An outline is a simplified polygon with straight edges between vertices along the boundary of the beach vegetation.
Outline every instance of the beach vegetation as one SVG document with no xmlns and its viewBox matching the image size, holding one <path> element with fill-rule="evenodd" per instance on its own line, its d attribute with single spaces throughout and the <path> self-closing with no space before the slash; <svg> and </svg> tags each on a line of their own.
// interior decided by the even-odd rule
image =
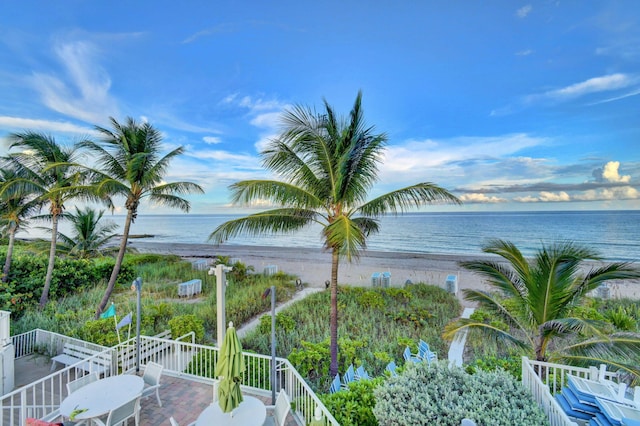
<svg viewBox="0 0 640 426">
<path fill-rule="evenodd" d="M 450 368 L 444 360 L 430 365 L 423 363 L 409 365 L 400 375 L 386 380 L 374 390 L 375 404 L 372 410 L 380 426 L 410 426 L 424 424 L 436 424 L 446 426 L 458 426 L 465 417 L 471 419 L 480 425 L 519 425 L 540 426 L 549 424 L 548 418 L 530 394 L 516 379 L 506 372 L 498 370 L 490 372 L 480 370 L 471 375 L 458 367 Z"/>
<path fill-rule="evenodd" d="M 387 213 L 396 214 L 431 203 L 461 203 L 456 197 L 446 190 L 430 182 L 422 182 L 366 200 L 376 181 L 387 140 L 385 133 L 378 133 L 365 122 L 362 105 L 362 93 L 359 91 L 348 118 L 339 118 L 325 99 L 323 112 L 318 113 L 311 108 L 299 105 L 288 110 L 282 115 L 283 132 L 271 142 L 261 154 L 264 167 L 284 180 L 248 180 L 235 183 L 230 186 L 233 204 L 269 204 L 277 207 L 223 223 L 211 233 L 210 239 L 218 243 L 240 234 L 256 235 L 276 233 L 292 233 L 313 224 L 320 225 L 324 248 L 331 253 L 330 302 L 330 335 L 331 357 L 330 374 L 335 375 L 338 370 L 338 270 L 340 260 L 353 261 L 366 246 L 367 238 L 379 231 L 379 218 Z"/>
<path fill-rule="evenodd" d="M 87 169 L 79 164 L 80 154 L 79 144 L 74 144 L 68 147 L 59 145 L 52 136 L 32 131 L 9 134 L 9 153 L 2 160 L 2 167 L 10 169 L 15 172 L 16 177 L 4 183 L 1 188 L 2 196 L 11 196 L 15 194 L 30 193 L 34 202 L 39 205 L 49 207 L 49 214 L 37 217 L 51 221 L 51 237 L 47 269 L 40 297 L 39 306 L 42 310 L 48 301 L 56 257 L 58 225 L 65 208 L 65 203 L 75 199 L 95 200 L 96 198 L 91 188 L 86 185 L 88 176 Z"/>
<path fill-rule="evenodd" d="M 332 414 L 341 426 L 375 426 L 379 424 L 373 413 L 373 408 L 376 404 L 376 400 L 374 394 L 374 390 L 382 384 L 384 380 L 383 376 L 368 380 L 361 380 L 350 383 L 347 388 L 335 393 L 322 395 L 320 396 L 323 403 Z"/>
<path fill-rule="evenodd" d="M 110 117 L 112 129 L 96 126 L 96 130 L 103 136 L 100 142 L 84 141 L 81 146 L 94 154 L 100 175 L 95 187 L 98 194 L 104 197 L 120 196 L 124 198 L 127 212 L 122 237 L 113 270 L 108 282 L 104 295 L 97 307 L 95 317 L 97 319 L 106 306 L 114 289 L 127 247 L 127 243 L 131 226 L 135 221 L 140 203 L 144 198 L 155 204 L 179 209 L 185 212 L 190 211 L 190 203 L 180 195 L 191 193 L 204 193 L 200 186 L 191 182 L 165 182 L 164 180 L 170 161 L 184 153 L 184 147 L 177 147 L 163 156 L 161 155 L 162 141 L 162 133 L 148 123 L 138 123 L 129 116 L 123 125 Z"/>
<path fill-rule="evenodd" d="M 370 375 L 381 376 L 387 363 L 393 359 L 400 367 L 404 348 L 409 344 L 415 353 L 420 338 L 428 342 L 434 352 L 446 353 L 446 346 L 441 336 L 444 326 L 460 314 L 461 308 L 456 298 L 437 286 L 415 284 L 404 289 L 390 288 L 369 288 L 342 286 L 338 295 L 341 312 L 339 348 L 339 371 L 343 373 L 350 364 L 365 366 Z M 325 291 L 312 294 L 280 311 L 293 320 L 296 325 L 292 330 L 276 327 L 277 355 L 288 358 L 313 388 L 320 392 L 326 391 L 330 384 L 330 367 L 329 292 Z M 243 339 L 243 347 L 259 353 L 270 353 L 270 328 L 252 330 Z M 397 320 L 396 314 L 400 311 L 416 316 L 418 312 L 428 311 L 423 320 L 407 321 Z M 371 308 L 370 300 L 375 300 L 376 308 Z"/>
<path fill-rule="evenodd" d="M 15 170 L 6 168 L 0 169 L 0 230 L 2 235 L 7 237 L 7 246 L 1 281 L 6 283 L 8 280 L 15 244 L 16 233 L 20 230 L 25 229 L 28 225 L 29 218 L 35 214 L 40 207 L 40 201 L 32 196 L 30 191 L 23 188 L 18 187 L 11 190 L 5 191 L 4 186 L 19 178 Z"/>
<path fill-rule="evenodd" d="M 182 315 L 171 318 L 168 322 L 169 329 L 171 330 L 171 334 L 174 339 L 188 334 L 189 333 L 193 332 L 196 343 L 202 343 L 205 335 L 205 330 L 203 320 L 192 314 L 187 315 Z"/>
<path fill-rule="evenodd" d="M 81 259 L 86 259 L 115 254 L 119 248 L 110 245 L 111 240 L 115 238 L 117 234 L 113 232 L 117 229 L 118 225 L 109 221 L 105 222 L 101 220 L 105 210 L 98 210 L 88 207 L 79 208 L 75 206 L 75 213 L 71 213 L 65 212 L 62 217 L 70 223 L 73 234 L 67 235 L 58 231 L 58 243 L 56 251 L 58 255 Z"/>
<path fill-rule="evenodd" d="M 472 318 L 456 320 L 446 327 L 444 337 L 450 339 L 460 330 L 467 329 L 479 330 L 484 338 L 508 347 L 520 349 L 522 354 L 532 354 L 536 360 L 560 362 L 581 366 L 604 364 L 640 379 L 640 333 L 615 331 L 609 322 L 582 316 L 577 308 L 584 305 L 590 292 L 610 280 L 631 280 L 640 278 L 640 270 L 628 263 L 620 262 L 595 264 L 587 269 L 584 261 L 601 261 L 599 255 L 592 249 L 570 242 L 562 242 L 542 247 L 532 259 L 526 259 L 517 247 L 508 241 L 494 240 L 483 247 L 485 253 L 499 256 L 507 262 L 498 262 L 492 259 L 460 262 L 461 266 L 482 275 L 495 291 L 491 292 L 471 289 L 463 289 L 464 299 L 476 303 L 495 318 L 508 325 L 508 329 Z"/>
</svg>

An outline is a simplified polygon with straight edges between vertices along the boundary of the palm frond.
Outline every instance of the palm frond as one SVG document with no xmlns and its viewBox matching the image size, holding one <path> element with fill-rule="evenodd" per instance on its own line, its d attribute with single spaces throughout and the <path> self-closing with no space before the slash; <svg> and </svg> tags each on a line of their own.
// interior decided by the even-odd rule
<svg viewBox="0 0 640 426">
<path fill-rule="evenodd" d="M 500 345 L 504 345 L 504 344 L 521 349 L 527 350 L 531 350 L 531 346 L 530 342 L 524 341 L 517 338 L 511 334 L 494 326 L 469 319 L 462 318 L 446 325 L 443 334 L 443 338 L 449 340 L 453 340 L 457 332 L 465 329 L 474 330 L 478 330 L 482 332 L 484 337 Z"/>
<path fill-rule="evenodd" d="M 371 200 L 359 207 L 358 212 L 367 216 L 379 216 L 389 212 L 394 213 L 403 212 L 413 207 L 417 207 L 432 203 L 449 203 L 460 204 L 460 200 L 446 190 L 428 182 L 414 185 L 393 191 Z"/>
<path fill-rule="evenodd" d="M 360 251 L 366 248 L 366 236 L 361 227 L 362 222 L 357 222 L 344 215 L 334 219 L 328 226 L 323 229 L 323 233 L 325 240 L 325 248 L 330 249 L 338 248 L 338 255 L 350 261 L 359 256 Z"/>
<path fill-rule="evenodd" d="M 314 210 L 294 209 L 283 208 L 285 209 L 275 209 L 228 221 L 217 227 L 210 235 L 208 239 L 217 244 L 222 243 L 230 238 L 241 235 L 255 236 L 264 234 L 291 233 L 296 231 L 310 224 L 316 219 L 317 214 Z"/>
<path fill-rule="evenodd" d="M 246 180 L 232 184 L 229 188 L 232 194 L 232 203 L 248 205 L 258 201 L 264 202 L 266 199 L 274 204 L 293 208 L 312 209 L 320 208 L 322 206 L 321 201 L 313 193 L 309 193 L 303 188 L 283 182 L 270 180 Z"/>
<path fill-rule="evenodd" d="M 525 301 L 528 295 L 528 289 L 521 280 L 520 276 L 510 268 L 500 263 L 487 260 L 474 260 L 470 261 L 462 261 L 457 264 L 470 271 L 477 273 L 486 279 L 491 286 L 507 297 L 514 297 L 519 299 Z"/>
</svg>

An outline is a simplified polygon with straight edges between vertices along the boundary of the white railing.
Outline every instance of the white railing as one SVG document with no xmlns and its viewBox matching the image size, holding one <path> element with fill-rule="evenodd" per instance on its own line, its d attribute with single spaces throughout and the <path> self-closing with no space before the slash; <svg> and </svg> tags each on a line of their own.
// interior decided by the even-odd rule
<svg viewBox="0 0 640 426">
<path fill-rule="evenodd" d="M 173 375 L 212 384 L 215 377 L 215 368 L 220 348 L 180 341 L 141 336 L 141 347 L 162 348 L 148 353 L 140 352 L 140 364 L 144 365 L 151 361 L 164 365 L 163 374 Z M 325 419 L 325 425 L 332 425 L 339 426 L 339 424 L 288 360 L 281 358 L 276 358 L 276 393 L 283 389 L 287 392 L 294 407 L 292 412 L 300 424 L 307 424 L 313 418 L 316 406 L 320 408 Z M 248 392 L 264 396 L 271 396 L 271 356 L 244 352 L 245 370 L 242 388 Z M 121 357 L 126 354 L 135 343 L 135 338 L 114 347 L 118 353 L 118 365 L 126 364 L 126 360 Z"/>
<path fill-rule="evenodd" d="M 171 375 L 205 383 L 213 383 L 219 348 L 163 338 L 141 336 L 140 367 L 151 361 L 164 365 L 163 374 Z M 87 363 L 80 361 L 76 364 L 54 372 L 50 375 L 6 395 L 0 397 L 0 426 L 11 426 L 24 424 L 26 417 L 42 418 L 56 410 L 67 395 L 66 383 L 73 380 L 80 372 L 78 365 Z M 293 405 L 292 414 L 300 424 L 308 424 L 313 417 L 316 407 L 319 407 L 324 416 L 324 425 L 340 426 L 339 424 L 288 360 L 276 357 L 276 372 L 275 383 L 276 393 L 282 389 L 286 391 Z M 37 352 L 52 356 L 60 352 L 65 341 L 71 341 L 93 349 L 102 348 L 97 345 L 42 330 L 37 330 L 12 337 L 21 357 Z M 242 387 L 245 391 L 263 396 L 271 396 L 271 357 L 263 355 L 244 352 L 244 356 L 246 368 Z M 135 337 L 112 348 L 106 348 L 103 352 L 111 352 L 113 359 L 111 367 L 103 374 L 107 376 L 132 371 L 136 366 L 135 357 L 132 363 L 132 349 L 136 347 Z"/>
<path fill-rule="evenodd" d="M 567 385 L 568 376 L 571 375 L 586 378 L 593 380 L 601 380 L 617 381 L 617 374 L 614 372 L 607 371 L 605 364 L 601 365 L 599 369 L 595 367 L 585 368 L 532 360 L 526 357 L 522 357 L 522 382 L 524 387 L 530 390 L 534 398 L 547 415 L 549 419 L 551 426 L 577 426 L 577 423 L 568 417 L 553 395 L 562 391 L 562 387 Z"/>
</svg>

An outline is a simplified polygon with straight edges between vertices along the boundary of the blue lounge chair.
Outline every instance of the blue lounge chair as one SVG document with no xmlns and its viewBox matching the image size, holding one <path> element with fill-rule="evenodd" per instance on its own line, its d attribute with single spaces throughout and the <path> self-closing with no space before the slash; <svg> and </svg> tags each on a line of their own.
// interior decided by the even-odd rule
<svg viewBox="0 0 640 426">
<path fill-rule="evenodd" d="M 391 377 L 397 377 L 398 375 L 396 368 L 397 367 L 394 361 L 393 360 L 389 362 L 385 368 L 385 371 L 388 371 Z"/>
<path fill-rule="evenodd" d="M 353 364 L 351 364 L 347 370 L 343 377 L 343 382 L 345 386 L 346 386 L 350 383 L 356 380 L 354 366 L 353 368 Z"/>
<path fill-rule="evenodd" d="M 342 384 L 340 380 L 340 376 L 341 375 L 337 374 L 336 375 L 334 378 L 330 387 L 330 393 L 334 393 L 340 391 L 342 387 Z"/>
<path fill-rule="evenodd" d="M 422 359 L 416 355 L 412 354 L 410 349 L 409 346 L 406 346 L 403 356 L 406 362 L 409 362 L 418 363 L 422 361 Z"/>
<path fill-rule="evenodd" d="M 418 357 L 422 359 L 428 361 L 426 362 L 431 363 L 431 361 L 437 361 L 437 355 L 436 353 L 431 351 L 428 344 L 423 340 L 421 338 L 419 343 L 418 350 Z"/>
<path fill-rule="evenodd" d="M 366 380 L 371 379 L 371 378 L 362 365 L 356 369 L 355 375 L 355 379 L 358 380 Z"/>
</svg>

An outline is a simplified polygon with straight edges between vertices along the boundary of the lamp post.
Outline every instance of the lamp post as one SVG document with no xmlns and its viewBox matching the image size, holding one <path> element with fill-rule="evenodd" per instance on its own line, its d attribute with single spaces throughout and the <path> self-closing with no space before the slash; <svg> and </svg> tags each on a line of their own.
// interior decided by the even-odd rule
<svg viewBox="0 0 640 426">
<path fill-rule="evenodd" d="M 214 267 L 210 268 L 208 274 L 212 276 L 215 272 L 216 280 L 216 291 L 217 313 L 217 344 L 219 348 L 222 344 L 226 328 L 225 301 L 226 279 L 226 273 L 232 271 L 234 268 L 221 264 L 219 264 Z"/>
<path fill-rule="evenodd" d="M 137 293 L 137 304 L 136 327 L 136 373 L 140 372 L 140 335 L 141 313 L 141 291 L 142 281 L 141 277 L 137 277 L 132 284 L 132 290 L 134 286 Z"/>
<path fill-rule="evenodd" d="M 272 401 L 271 405 L 275 405 L 276 395 L 276 337 L 275 333 L 276 327 L 276 286 L 272 286 L 266 289 L 262 296 L 263 299 L 270 295 L 271 295 L 271 379 Z"/>
</svg>

